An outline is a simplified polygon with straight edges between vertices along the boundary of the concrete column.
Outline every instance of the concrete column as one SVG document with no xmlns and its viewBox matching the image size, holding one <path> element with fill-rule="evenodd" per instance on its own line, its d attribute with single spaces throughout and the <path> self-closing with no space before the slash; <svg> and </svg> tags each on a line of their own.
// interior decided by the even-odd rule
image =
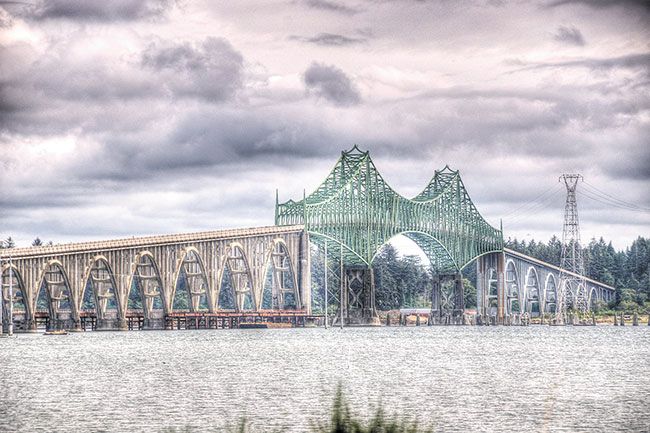
<svg viewBox="0 0 650 433">
<path fill-rule="evenodd" d="M 431 307 L 430 320 L 432 324 L 440 324 L 441 320 L 441 294 L 440 292 L 441 288 L 440 275 L 434 275 L 432 282 Z"/>
<path fill-rule="evenodd" d="M 461 273 L 457 273 L 454 278 L 454 313 L 455 319 L 457 322 L 457 324 L 464 324 L 465 312 L 464 287 Z"/>
<path fill-rule="evenodd" d="M 484 260 L 483 255 L 477 259 L 476 264 L 476 277 L 477 285 L 476 283 L 477 297 L 477 324 L 480 324 L 484 319 L 486 315 L 485 312 L 485 302 L 484 298 L 485 284 Z"/>
<path fill-rule="evenodd" d="M 72 330 L 77 331 L 81 331 L 80 309 L 82 301 L 81 296 L 82 290 L 81 283 L 77 284 L 82 279 L 75 276 L 69 280 L 71 280 L 70 295 L 71 316 L 70 316 L 72 323 Z"/>
<path fill-rule="evenodd" d="M 376 308 L 376 291 L 375 278 L 374 269 L 371 267 L 369 267 L 370 286 L 369 307 L 369 317 L 373 318 L 376 317 L 379 321 L 379 317 Z"/>
<path fill-rule="evenodd" d="M 312 313 L 311 286 L 311 264 L 310 255 L 309 234 L 305 231 L 300 234 L 299 250 L 298 254 L 299 262 L 299 274 L 298 278 L 299 290 L 302 307 L 308 315 Z"/>
<path fill-rule="evenodd" d="M 0 264 L 0 336 L 2 336 L 4 332 L 4 324 L 5 320 L 4 307 L 4 292 L 3 285 L 4 281 L 3 276 L 1 262 Z"/>
<path fill-rule="evenodd" d="M 40 279 L 41 267 L 38 262 L 32 259 L 27 261 L 26 265 L 29 267 L 26 275 L 23 274 L 23 283 L 25 286 L 23 293 L 23 301 L 25 308 L 25 327 L 28 332 L 37 332 L 37 326 L 35 316 L 36 309 L 40 286 Z"/>
<path fill-rule="evenodd" d="M 502 252 L 497 253 L 497 298 L 498 303 L 497 308 L 497 323 L 502 324 L 504 323 L 506 307 L 505 273 L 505 254 Z"/>
<path fill-rule="evenodd" d="M 349 297 L 348 290 L 348 280 L 347 273 L 345 270 L 341 254 L 340 271 L 340 287 L 339 298 L 340 302 L 339 311 L 339 319 L 341 327 L 345 325 L 349 319 L 348 301 Z"/>
</svg>

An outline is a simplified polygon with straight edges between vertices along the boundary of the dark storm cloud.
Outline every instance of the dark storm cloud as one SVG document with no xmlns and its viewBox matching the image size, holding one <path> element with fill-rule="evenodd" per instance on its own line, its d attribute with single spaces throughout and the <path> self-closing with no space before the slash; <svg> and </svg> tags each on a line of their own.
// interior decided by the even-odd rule
<svg viewBox="0 0 650 433">
<path fill-rule="evenodd" d="M 166 149 L 157 152 L 147 163 L 154 166 L 181 167 L 191 167 L 197 165 L 226 166 L 251 161 L 257 164 L 270 163 L 273 158 L 296 159 L 321 156 L 328 141 L 333 135 L 322 125 L 309 119 L 293 116 L 291 122 L 284 118 L 286 114 L 281 111 L 259 112 L 227 111 L 229 112 L 197 112 L 188 116 L 177 125 L 166 141 Z"/>
<path fill-rule="evenodd" d="M 35 54 L 31 47 L 24 45 L 0 47 L 0 62 L 11 59 L 4 67 L 0 66 L 0 128 L 9 131 L 42 134 L 58 133 L 72 127 L 89 126 L 88 120 L 95 114 L 99 114 L 98 119 L 112 117 L 119 111 L 105 111 L 107 106 L 124 112 L 130 101 L 163 96 L 162 88 L 157 85 L 155 78 L 145 76 L 134 69 L 135 65 L 126 62 L 113 64 L 111 68 L 103 67 L 102 61 L 92 62 L 78 62 L 66 47 L 50 50 L 48 54 L 35 60 Z M 110 106 L 119 103 L 119 108 Z"/>
<path fill-rule="evenodd" d="M 546 7 L 555 7 L 576 4 L 598 9 L 613 7 L 636 7 L 648 10 L 650 7 L 648 0 L 554 0 L 546 3 Z"/>
<path fill-rule="evenodd" d="M 228 41 L 222 38 L 209 37 L 199 44 L 193 44 L 188 42 L 178 43 L 170 43 L 166 42 L 151 44 L 142 56 L 142 64 L 147 67 L 163 73 L 165 78 L 164 85 L 176 96 L 182 96 L 200 98 L 214 102 L 218 102 L 226 100 L 233 96 L 241 87 L 243 82 L 243 57 Z"/>
<path fill-rule="evenodd" d="M 520 64 L 529 65 L 511 72 L 535 69 L 560 68 L 587 68 L 595 70 L 604 70 L 620 68 L 627 69 L 639 69 L 647 72 L 650 67 L 650 53 L 640 53 L 638 54 L 632 54 L 608 58 L 590 58 L 575 60 L 557 62 L 537 63 L 533 64 L 520 62 Z"/>
<path fill-rule="evenodd" d="M 360 95 L 354 84 L 348 76 L 340 69 L 332 65 L 328 65 L 317 63 L 313 63 L 304 73 L 304 82 L 309 93 L 325 99 L 337 105 L 344 106 L 355 105 L 359 103 L 361 99 Z"/>
<path fill-rule="evenodd" d="M 360 10 L 340 3 L 328 0 L 304 0 L 302 3 L 310 8 L 332 12 L 338 13 L 346 15 L 353 15 L 361 11 Z"/>
<path fill-rule="evenodd" d="M 39 57 L 29 45 L 0 46 L 0 129 L 14 132 L 44 134 L 61 133 L 73 128 L 81 128 L 85 131 L 111 131 L 117 127 L 126 130 L 146 127 L 150 118 L 171 113 L 157 112 L 158 106 L 170 98 L 201 100 L 213 103 L 221 103 L 232 98 L 243 85 L 243 56 L 225 39 L 209 38 L 197 43 L 171 42 L 160 40 L 149 45 L 137 60 L 127 57 L 111 60 L 111 68 L 104 67 L 107 60 L 102 53 L 100 58 L 82 61 L 76 58 L 71 48 L 64 44 L 50 48 L 47 55 Z"/>
<path fill-rule="evenodd" d="M 11 193 L 0 196 L 0 208 L 8 212 L 11 210 L 17 213 L 24 209 L 48 207 L 49 208 L 63 208 L 71 206 L 75 206 L 91 200 L 85 188 L 67 188 L 61 190 L 56 194 L 47 193 L 41 190 L 28 190 L 24 189 L 18 194 Z"/>
<path fill-rule="evenodd" d="M 553 38 L 557 41 L 570 44 L 572 45 L 583 46 L 585 45 L 585 41 L 583 36 L 579 29 L 575 27 L 559 26 Z"/>
<path fill-rule="evenodd" d="M 366 42 L 366 39 L 360 38 L 353 38 L 338 34 L 326 33 L 320 33 L 311 37 L 296 36 L 294 35 L 289 37 L 289 39 L 324 46 L 341 46 L 354 45 Z"/>
<path fill-rule="evenodd" d="M 650 135 L 650 127 L 647 126 L 640 129 L 638 136 L 624 144 L 617 143 L 618 149 L 628 155 L 625 159 L 619 158 L 613 158 L 608 160 L 603 163 L 604 170 L 607 175 L 614 179 L 627 179 L 647 183 L 650 179 L 650 150 L 647 140 Z M 644 187 L 644 192 L 646 199 L 650 199 L 650 190 Z"/>
<path fill-rule="evenodd" d="M 98 0 L 44 0 L 23 9 L 20 14 L 35 20 L 58 19 L 67 19 L 79 21 L 132 21 L 163 16 L 168 9 L 175 3 L 170 0 L 112 0 L 108 1 Z"/>
<path fill-rule="evenodd" d="M 2 6 L 2 2 L 0 2 L 0 29 L 7 28 L 11 27 L 13 24 L 13 20 L 11 16 Z"/>
<path fill-rule="evenodd" d="M 264 167 L 323 156 L 331 143 L 348 143 L 339 131 L 332 130 L 324 123 L 300 113 L 284 110 L 227 109 L 204 104 L 200 108 L 184 110 L 158 133 L 150 127 L 144 128 L 142 132 L 133 134 L 116 134 L 106 133 L 89 135 L 98 144 L 88 151 L 78 155 L 68 163 L 65 172 L 75 173 L 74 179 L 84 182 L 114 183 L 118 185 L 128 186 L 137 182 L 151 182 L 155 179 L 179 178 L 198 175 L 216 177 L 232 175 L 255 168 Z"/>
</svg>

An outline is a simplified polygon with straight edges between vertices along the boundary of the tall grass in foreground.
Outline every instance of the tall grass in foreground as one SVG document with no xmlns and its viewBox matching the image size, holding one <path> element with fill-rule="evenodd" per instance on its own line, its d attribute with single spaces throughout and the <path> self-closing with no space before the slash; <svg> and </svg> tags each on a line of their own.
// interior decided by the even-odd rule
<svg viewBox="0 0 650 433">
<path fill-rule="evenodd" d="M 351 410 L 340 385 L 339 385 L 336 392 L 328 421 L 322 422 L 314 421 L 310 430 L 314 433 L 416 433 L 433 432 L 431 428 L 424 430 L 419 428 L 417 421 L 386 415 L 380 404 L 369 420 L 365 420 L 354 415 Z M 247 419 L 241 418 L 236 425 L 229 424 L 223 429 L 212 429 L 213 432 L 222 431 L 230 433 L 255 433 L 269 430 L 263 429 L 259 430 L 251 428 Z M 198 430 L 189 426 L 178 429 L 173 427 L 164 429 L 162 433 L 193 433 L 205 430 Z M 285 430 L 281 428 L 271 431 L 280 432 Z"/>
<path fill-rule="evenodd" d="M 398 419 L 395 416 L 387 417 L 381 405 L 377 409 L 372 417 L 367 421 L 358 418 L 353 415 L 343 394 L 340 384 L 337 389 L 333 404 L 329 423 L 321 424 L 317 424 L 313 429 L 314 432 L 321 433 L 410 433 L 431 432 L 431 429 L 425 430 L 421 430 L 418 426 L 417 421 L 410 421 L 406 418 Z"/>
</svg>

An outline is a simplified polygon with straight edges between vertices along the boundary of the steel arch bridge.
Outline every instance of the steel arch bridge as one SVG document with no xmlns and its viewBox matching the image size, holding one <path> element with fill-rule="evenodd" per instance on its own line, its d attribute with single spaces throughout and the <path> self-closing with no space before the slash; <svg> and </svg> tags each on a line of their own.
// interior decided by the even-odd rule
<svg viewBox="0 0 650 433">
<path fill-rule="evenodd" d="M 303 224 L 315 242 L 327 239 L 343 245 L 345 264 L 371 266 L 373 259 L 384 244 L 397 235 L 402 234 L 413 240 L 425 253 L 437 271 L 444 273 L 458 272 L 478 256 L 503 250 L 503 238 L 501 230 L 491 227 L 480 214 L 467 193 L 458 171 L 451 170 L 448 166 L 441 170 L 437 170 L 429 183 L 420 194 L 410 199 L 400 195 L 387 184 L 375 166 L 368 152 L 360 151 L 356 146 L 348 151 L 344 151 L 333 169 L 322 184 L 311 194 L 296 202 L 292 200 L 276 205 L 276 225 Z"/>
<path fill-rule="evenodd" d="M 349 310 L 359 310 L 357 317 L 350 311 L 346 311 L 346 319 L 352 323 L 356 321 L 366 322 L 374 317 L 374 288 L 372 272 L 366 272 L 366 278 L 359 274 L 360 267 L 370 270 L 373 260 L 384 244 L 394 237 L 401 234 L 413 240 L 424 252 L 438 275 L 455 275 L 476 258 L 486 254 L 503 251 L 503 232 L 493 227 L 481 216 L 466 190 L 459 173 L 447 167 L 436 171 L 432 179 L 420 194 L 410 199 L 395 192 L 385 181 L 375 166 L 369 153 L 354 146 L 351 150 L 342 152 L 341 156 L 325 180 L 313 193 L 299 201 L 290 200 L 284 203 L 276 202 L 275 225 L 303 224 L 312 241 L 321 244 L 334 243 L 340 252 L 340 260 L 348 270 L 354 269 L 354 273 L 342 272 L 340 280 L 345 289 L 341 306 Z M 356 280 L 358 288 L 353 287 Z"/>
</svg>

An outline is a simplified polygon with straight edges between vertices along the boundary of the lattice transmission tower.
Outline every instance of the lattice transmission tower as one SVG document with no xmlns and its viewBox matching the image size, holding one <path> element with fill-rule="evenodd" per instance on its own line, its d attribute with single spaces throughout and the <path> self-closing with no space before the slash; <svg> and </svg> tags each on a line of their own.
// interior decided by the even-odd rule
<svg viewBox="0 0 650 433">
<path fill-rule="evenodd" d="M 559 321 L 566 322 L 568 308 L 584 313 L 588 308 L 588 303 L 586 289 L 586 281 L 584 275 L 584 263 L 582 253 L 576 193 L 578 182 L 584 178 L 579 174 L 564 174 L 559 178 L 559 182 L 564 182 L 567 192 L 563 226 L 560 281 L 556 314 Z"/>
</svg>

